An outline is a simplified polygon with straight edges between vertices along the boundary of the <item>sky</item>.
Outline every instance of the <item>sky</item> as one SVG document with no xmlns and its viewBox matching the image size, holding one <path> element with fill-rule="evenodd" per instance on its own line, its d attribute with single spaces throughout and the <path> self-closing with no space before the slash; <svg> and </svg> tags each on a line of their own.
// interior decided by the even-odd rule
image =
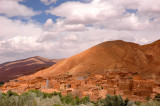
<svg viewBox="0 0 160 106">
<path fill-rule="evenodd" d="M 93 46 L 102 42 L 114 40 L 121 40 L 138 43 L 142 45 L 147 44 L 160 39 L 160 0 L 0 0 L 0 63 L 22 59 L 35 56 L 40 56 L 53 59 L 67 58 L 83 51 Z"/>
</svg>

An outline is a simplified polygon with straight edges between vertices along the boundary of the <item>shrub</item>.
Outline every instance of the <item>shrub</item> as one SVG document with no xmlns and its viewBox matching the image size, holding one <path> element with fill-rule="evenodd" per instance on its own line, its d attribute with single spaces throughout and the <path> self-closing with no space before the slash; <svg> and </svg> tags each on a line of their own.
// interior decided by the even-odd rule
<svg viewBox="0 0 160 106">
<path fill-rule="evenodd" d="M 0 100 L 3 96 L 1 90 L 0 92 Z"/>
<path fill-rule="evenodd" d="M 147 102 L 148 101 L 151 99 L 148 95 L 146 98 Z"/>
<path fill-rule="evenodd" d="M 148 101 L 144 103 L 141 103 L 140 106 L 160 106 L 160 102 L 151 100 Z"/>
<path fill-rule="evenodd" d="M 140 101 L 136 101 L 135 104 L 138 106 L 140 106 L 141 102 Z"/>
<path fill-rule="evenodd" d="M 109 106 L 126 106 L 127 103 L 125 103 L 120 95 L 118 97 L 117 95 L 113 96 L 107 95 L 104 101 L 104 105 Z"/>
<path fill-rule="evenodd" d="M 127 106 L 129 101 L 129 99 L 127 97 L 124 102 L 124 106 Z"/>
<path fill-rule="evenodd" d="M 127 106 L 134 106 L 136 104 L 134 102 L 130 101 L 127 103 Z"/>
<path fill-rule="evenodd" d="M 57 104 L 52 105 L 55 106 L 61 106 L 63 105 Z"/>
<path fill-rule="evenodd" d="M 83 98 L 79 98 L 78 96 L 74 96 L 70 94 L 66 95 L 67 96 L 62 96 L 61 93 L 53 92 L 55 93 L 44 93 L 40 91 L 36 90 L 31 90 L 27 92 L 20 95 L 17 94 L 11 91 L 9 91 L 5 94 L 0 92 L 0 106 L 160 106 L 160 102 L 156 101 L 150 100 L 144 103 L 138 102 L 140 101 L 133 102 L 126 98 L 124 101 L 120 95 L 119 96 L 115 95 L 115 96 L 108 95 L 107 94 L 105 99 L 100 99 L 95 102 L 91 101 L 90 100 L 89 96 L 87 96 Z M 159 98 L 159 95 L 157 95 L 156 98 Z"/>
<path fill-rule="evenodd" d="M 160 94 L 156 94 L 155 97 L 156 100 L 159 101 L 160 101 Z"/>
<path fill-rule="evenodd" d="M 75 102 L 72 95 L 70 94 L 67 95 L 63 97 L 61 97 L 61 100 L 63 103 L 70 104 L 74 105 L 75 103 Z"/>
<path fill-rule="evenodd" d="M 80 103 L 85 104 L 89 102 L 90 102 L 90 100 L 89 96 L 87 96 L 83 98 L 80 100 Z"/>
<path fill-rule="evenodd" d="M 18 94 L 14 92 L 13 92 L 10 90 L 8 90 L 7 93 L 7 97 L 9 97 L 13 95 L 14 96 L 18 96 Z"/>
<path fill-rule="evenodd" d="M 59 95 L 61 98 L 61 95 L 62 97 L 61 92 L 55 92 L 52 94 L 56 96 Z"/>
</svg>

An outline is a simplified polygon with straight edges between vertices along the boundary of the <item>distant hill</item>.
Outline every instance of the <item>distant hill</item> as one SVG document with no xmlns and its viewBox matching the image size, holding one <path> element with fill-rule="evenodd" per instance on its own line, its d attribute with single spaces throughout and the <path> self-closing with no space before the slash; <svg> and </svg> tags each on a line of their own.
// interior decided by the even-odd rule
<svg viewBox="0 0 160 106">
<path fill-rule="evenodd" d="M 88 75 L 97 73 L 116 72 L 118 71 L 125 72 L 137 73 L 147 77 L 152 77 L 152 75 L 160 76 L 160 40 L 146 45 L 141 45 L 130 42 L 120 41 L 122 40 L 118 40 L 114 41 L 110 41 L 99 44 L 83 52 L 66 59 L 65 59 L 54 65 L 48 68 L 38 72 L 32 75 L 27 76 L 22 78 L 31 80 L 39 76 L 46 78 L 57 76 L 65 73 L 70 74 L 75 76 L 80 75 Z"/>
<path fill-rule="evenodd" d="M 3 82 L 13 79 L 26 75 L 29 75 L 34 73 L 40 70 L 42 70 L 51 66 L 59 61 L 60 60 L 52 59 L 54 60 L 45 58 L 42 57 L 37 56 L 33 57 L 21 60 L 14 61 L 10 62 L 5 62 L 7 63 L 0 64 L 0 82 Z"/>
</svg>

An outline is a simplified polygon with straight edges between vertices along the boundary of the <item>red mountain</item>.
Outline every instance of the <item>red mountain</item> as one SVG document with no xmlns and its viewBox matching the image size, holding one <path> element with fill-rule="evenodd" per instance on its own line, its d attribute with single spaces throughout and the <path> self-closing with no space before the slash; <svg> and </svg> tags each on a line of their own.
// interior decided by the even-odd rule
<svg viewBox="0 0 160 106">
<path fill-rule="evenodd" d="M 6 81 L 17 78 L 21 76 L 32 74 L 38 71 L 49 67 L 56 63 L 59 60 L 53 59 L 55 60 L 49 59 L 44 58 L 42 57 L 37 56 L 33 57 L 21 60 L 14 61 L 10 62 L 5 62 L 7 63 L 0 64 L 0 81 Z"/>
<path fill-rule="evenodd" d="M 99 44 L 83 52 L 66 59 L 63 60 L 47 69 L 38 72 L 32 75 L 24 77 L 26 79 L 33 79 L 38 76 L 45 77 L 45 78 L 57 76 L 61 74 L 70 74 L 75 76 L 80 75 L 85 75 L 99 73 L 104 73 L 110 71 L 122 71 L 126 72 L 137 73 L 142 75 L 145 77 L 151 77 L 151 75 L 160 75 L 160 41 L 157 41 L 150 44 L 145 45 L 141 45 L 129 42 L 121 41 L 122 40 L 119 40 L 115 41 L 110 41 Z"/>
</svg>

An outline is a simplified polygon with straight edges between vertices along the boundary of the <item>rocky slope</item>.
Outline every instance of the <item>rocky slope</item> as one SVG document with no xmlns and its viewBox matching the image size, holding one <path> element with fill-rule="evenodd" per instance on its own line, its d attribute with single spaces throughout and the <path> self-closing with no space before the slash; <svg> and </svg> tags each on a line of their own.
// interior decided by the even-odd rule
<svg viewBox="0 0 160 106">
<path fill-rule="evenodd" d="M 21 60 L 9 62 L 1 64 L 0 65 L 0 81 L 6 81 L 20 77 L 20 76 L 32 74 L 38 71 L 49 67 L 56 63 L 58 60 L 47 59 L 42 57 L 36 56 L 34 57 L 33 57 Z"/>
<path fill-rule="evenodd" d="M 80 75 L 85 75 L 97 73 L 105 73 L 109 71 L 116 72 L 116 71 L 120 71 L 136 73 L 140 74 L 146 77 L 150 77 L 153 75 L 159 76 L 160 72 L 160 41 L 157 41 L 150 44 L 144 45 L 139 45 L 134 43 L 119 40 L 115 41 L 110 41 L 102 43 L 91 48 L 79 54 L 73 56 L 69 58 L 63 60 L 47 69 L 38 72 L 32 75 L 28 76 L 22 77 L 22 79 L 30 80 L 40 76 L 45 78 L 57 76 L 61 74 L 70 74 L 75 76 Z"/>
</svg>

